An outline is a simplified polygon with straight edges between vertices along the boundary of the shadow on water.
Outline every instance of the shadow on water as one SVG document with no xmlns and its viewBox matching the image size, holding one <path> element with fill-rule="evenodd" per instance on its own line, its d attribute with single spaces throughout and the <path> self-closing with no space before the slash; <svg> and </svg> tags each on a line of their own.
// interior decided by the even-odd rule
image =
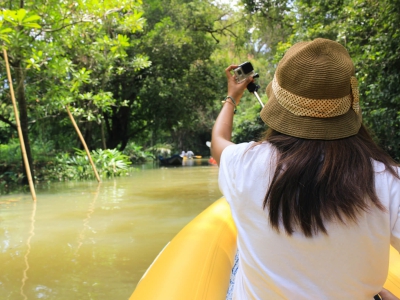
<svg viewBox="0 0 400 300">
<path fill-rule="evenodd" d="M 190 166 L 160 168 L 149 165 L 142 166 L 128 177 L 106 180 L 98 185 L 96 181 L 61 183 L 52 185 L 46 189 L 37 191 L 37 202 L 33 203 L 29 194 L 0 197 L 0 299 L 128 299 L 140 278 L 159 252 L 174 235 L 199 213 L 221 196 L 217 183 L 218 167 L 208 166 L 206 161 L 202 160 Z"/>
</svg>

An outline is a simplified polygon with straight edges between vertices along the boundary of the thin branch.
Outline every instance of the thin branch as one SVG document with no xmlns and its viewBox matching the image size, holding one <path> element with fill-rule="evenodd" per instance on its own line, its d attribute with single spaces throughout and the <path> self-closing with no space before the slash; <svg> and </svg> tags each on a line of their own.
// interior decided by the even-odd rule
<svg viewBox="0 0 400 300">
<path fill-rule="evenodd" d="M 51 30 L 52 29 L 48 29 L 42 30 L 45 32 L 56 32 L 64 29 L 70 26 L 72 26 L 76 24 L 87 22 L 91 22 L 93 20 L 88 19 L 84 19 L 79 21 L 74 22 L 64 25 L 59 28 Z"/>
<path fill-rule="evenodd" d="M 64 23 L 67 17 L 67 13 L 66 11 L 63 15 L 62 19 L 59 23 L 65 24 Z M 40 29 L 42 30 L 39 30 L 37 34 L 34 37 L 35 41 L 44 31 L 44 29 Z M 44 15 L 43 17 L 40 13 L 39 16 L 43 19 L 44 19 Z M 42 26 L 41 28 L 43 28 Z M 51 28 L 51 25 L 50 26 Z"/>
<path fill-rule="evenodd" d="M 226 31 L 230 32 L 232 36 L 235 36 L 233 37 L 237 38 L 237 35 L 229 29 L 226 29 Z"/>
<path fill-rule="evenodd" d="M 103 16 L 104 17 L 108 16 L 108 15 L 113 13 L 122 11 L 122 8 L 114 8 L 116 9 L 111 9 L 105 12 Z"/>
<path fill-rule="evenodd" d="M 89 18 L 85 18 L 81 20 L 66 24 L 56 29 L 50 30 L 52 29 L 45 29 L 42 31 L 47 32 L 56 32 L 64 29 L 70 26 L 72 26 L 81 23 L 88 22 L 92 22 L 92 21 L 95 17 L 96 16 L 92 16 Z M 120 8 L 114 8 L 116 9 L 111 9 L 105 12 L 103 16 L 104 17 L 105 17 L 113 13 L 122 11 L 122 9 Z M 65 18 L 64 19 L 65 21 Z"/>
<path fill-rule="evenodd" d="M 38 118 L 37 118 L 33 120 L 29 121 L 29 124 L 34 124 L 39 121 L 45 120 L 51 118 L 56 118 L 62 116 L 60 115 L 62 114 L 58 113 L 54 115 L 48 115 Z"/>
<path fill-rule="evenodd" d="M 194 24 L 188 24 L 187 29 L 192 28 L 192 30 L 197 31 L 201 31 L 205 32 L 210 33 L 213 39 L 218 43 L 219 43 L 219 41 L 216 37 L 215 35 L 217 34 L 226 35 L 226 32 L 229 32 L 228 33 L 236 38 L 237 38 L 237 36 L 230 28 L 234 26 L 234 25 L 238 23 L 243 19 L 241 19 L 222 27 L 218 29 L 212 29 L 211 27 L 207 26 L 202 26 L 198 27 Z"/>
<path fill-rule="evenodd" d="M 15 130 L 17 130 L 17 126 L 8 119 L 3 117 L 4 116 L 0 115 L 0 121 L 1 121 L 9 125 Z"/>
<path fill-rule="evenodd" d="M 218 45 L 220 41 L 215 37 L 213 32 L 210 33 L 212 37 L 216 42 Z"/>
</svg>

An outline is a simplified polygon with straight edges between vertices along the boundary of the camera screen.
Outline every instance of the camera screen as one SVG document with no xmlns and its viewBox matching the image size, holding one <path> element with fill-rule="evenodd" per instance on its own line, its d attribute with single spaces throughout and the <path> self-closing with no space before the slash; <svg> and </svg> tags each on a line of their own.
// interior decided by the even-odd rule
<svg viewBox="0 0 400 300">
<path fill-rule="evenodd" d="M 246 62 L 240 65 L 244 73 L 247 74 L 253 71 L 254 70 L 252 64 L 250 62 Z"/>
</svg>

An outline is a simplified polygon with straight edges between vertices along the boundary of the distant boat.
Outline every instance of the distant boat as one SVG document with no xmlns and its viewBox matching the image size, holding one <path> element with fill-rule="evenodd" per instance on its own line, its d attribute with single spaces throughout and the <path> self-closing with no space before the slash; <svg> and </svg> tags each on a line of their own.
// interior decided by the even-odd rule
<svg viewBox="0 0 400 300">
<path fill-rule="evenodd" d="M 165 165 L 165 166 L 169 165 L 178 166 L 178 165 L 182 166 L 182 164 L 183 158 L 178 154 L 172 156 L 171 157 L 165 158 L 161 156 L 158 157 L 161 165 Z"/>
</svg>

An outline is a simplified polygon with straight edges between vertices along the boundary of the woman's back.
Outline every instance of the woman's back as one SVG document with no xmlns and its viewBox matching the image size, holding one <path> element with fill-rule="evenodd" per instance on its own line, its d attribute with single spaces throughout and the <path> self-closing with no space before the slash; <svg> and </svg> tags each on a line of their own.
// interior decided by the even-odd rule
<svg viewBox="0 0 400 300">
<path fill-rule="evenodd" d="M 214 126 L 212 134 L 212 155 L 220 165 L 220 187 L 231 206 L 232 214 L 238 230 L 239 267 L 234 287 L 233 299 L 370 299 L 381 290 L 387 274 L 390 242 L 399 251 L 400 224 L 396 222 L 399 214 L 400 196 L 399 170 L 393 160 L 376 145 L 362 124 L 362 113 L 360 108 L 358 86 L 354 65 L 346 49 L 337 42 L 319 38 L 312 41 L 298 43 L 289 48 L 277 66 L 273 79 L 266 88 L 268 99 L 260 113 L 261 118 L 271 131 L 263 143 L 235 145 L 230 141 L 233 123 L 233 117 L 245 88 L 251 81 L 237 82 L 230 72 L 239 66 L 232 65 L 225 70 L 228 80 L 228 95 Z"/>
<path fill-rule="evenodd" d="M 235 299 L 372 299 L 385 281 L 387 275 L 391 229 L 396 227 L 398 208 L 400 204 L 400 182 L 378 162 L 373 162 L 377 195 L 387 212 L 375 207 L 368 212 L 363 212 L 359 215 L 357 223 L 344 224 L 338 220 L 324 223 L 328 234 L 320 232 L 311 238 L 304 235 L 299 228 L 294 228 L 294 232 L 289 236 L 282 227 L 279 233 L 269 225 L 269 210 L 263 210 L 264 195 L 272 179 L 276 165 L 276 152 L 271 144 L 265 142 L 256 146 L 247 143 L 225 148 L 221 160 L 221 168 L 219 180 L 221 190 L 231 206 L 233 217 L 238 229 L 239 269 L 235 282 Z M 398 244 L 400 236 L 395 231 L 392 240 L 394 245 Z"/>
</svg>

